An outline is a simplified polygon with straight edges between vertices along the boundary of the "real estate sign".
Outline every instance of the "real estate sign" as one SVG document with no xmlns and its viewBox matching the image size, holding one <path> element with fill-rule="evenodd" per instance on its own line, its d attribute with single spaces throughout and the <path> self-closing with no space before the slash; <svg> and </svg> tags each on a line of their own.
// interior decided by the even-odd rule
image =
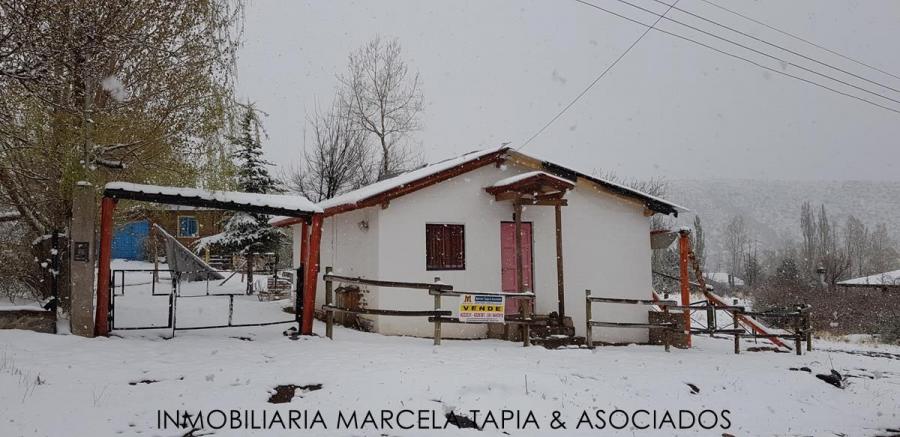
<svg viewBox="0 0 900 437">
<path fill-rule="evenodd" d="M 463 294 L 459 308 L 458 317 L 461 322 L 481 322 L 500 323 L 504 322 L 504 296 L 477 295 Z"/>
</svg>

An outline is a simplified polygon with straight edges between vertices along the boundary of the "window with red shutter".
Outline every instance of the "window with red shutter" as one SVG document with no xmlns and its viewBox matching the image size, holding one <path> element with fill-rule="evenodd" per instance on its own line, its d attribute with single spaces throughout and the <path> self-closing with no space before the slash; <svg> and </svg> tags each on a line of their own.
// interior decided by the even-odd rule
<svg viewBox="0 0 900 437">
<path fill-rule="evenodd" d="M 465 236 L 464 225 L 458 224 L 426 224 L 426 270 L 465 270 Z"/>
</svg>

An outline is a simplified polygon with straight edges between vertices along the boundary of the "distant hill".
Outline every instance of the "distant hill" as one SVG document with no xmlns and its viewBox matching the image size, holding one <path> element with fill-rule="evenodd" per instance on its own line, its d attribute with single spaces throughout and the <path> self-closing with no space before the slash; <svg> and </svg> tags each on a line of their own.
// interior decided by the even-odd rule
<svg viewBox="0 0 900 437">
<path fill-rule="evenodd" d="M 720 179 L 716 180 L 680 180 L 670 181 L 670 188 L 666 198 L 687 207 L 700 216 L 707 234 L 711 264 L 707 263 L 707 268 L 716 268 L 714 252 L 722 250 L 721 236 L 729 220 L 736 215 L 743 215 L 748 229 L 764 248 L 776 247 L 780 241 L 785 239 L 800 240 L 799 215 L 802 201 L 810 201 L 817 210 L 820 203 L 824 204 L 831 220 L 837 220 L 842 226 L 849 214 L 854 215 L 872 228 L 878 223 L 885 223 L 894 239 L 900 238 L 900 182 L 833 181 L 813 182 Z M 690 225 L 694 214 L 685 214 L 677 220 L 679 225 Z"/>
</svg>

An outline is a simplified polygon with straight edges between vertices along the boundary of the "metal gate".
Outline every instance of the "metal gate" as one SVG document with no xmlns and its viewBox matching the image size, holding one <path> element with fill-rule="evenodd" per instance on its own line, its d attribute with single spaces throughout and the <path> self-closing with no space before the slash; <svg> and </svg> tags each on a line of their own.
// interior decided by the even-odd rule
<svg viewBox="0 0 900 437">
<path fill-rule="evenodd" d="M 109 312 L 110 330 L 124 331 L 131 330 L 166 329 L 171 330 L 174 337 L 174 331 L 261 326 L 301 322 L 302 306 L 302 293 L 296 293 L 293 304 L 294 314 L 290 315 L 283 311 L 276 301 L 265 302 L 241 289 L 247 286 L 239 281 L 236 286 L 222 287 L 229 279 L 220 282 L 211 275 L 218 273 L 234 273 L 230 272 L 209 272 L 205 281 L 183 281 L 179 272 L 171 270 L 133 269 L 111 270 Z M 236 320 L 236 307 L 250 314 L 250 320 L 246 320 L 248 316 L 244 314 Z"/>
</svg>

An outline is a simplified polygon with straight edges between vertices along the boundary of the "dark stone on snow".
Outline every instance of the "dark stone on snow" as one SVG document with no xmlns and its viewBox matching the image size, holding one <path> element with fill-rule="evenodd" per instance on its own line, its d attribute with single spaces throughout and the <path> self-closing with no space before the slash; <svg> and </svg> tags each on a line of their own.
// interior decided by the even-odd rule
<svg viewBox="0 0 900 437">
<path fill-rule="evenodd" d="M 447 419 L 449 424 L 453 424 L 459 428 L 470 428 L 475 429 L 480 431 L 481 430 L 475 422 L 469 418 L 463 415 L 456 414 L 452 411 L 445 414 L 445 418 Z"/>
<path fill-rule="evenodd" d="M 809 367 L 805 367 L 805 366 L 803 367 L 797 368 L 791 367 L 793 368 L 789 368 L 789 370 L 794 371 L 803 371 L 809 373 L 811 373 L 811 369 Z"/>
<path fill-rule="evenodd" d="M 700 391 L 699 387 L 694 384 L 690 383 L 685 383 L 690 387 L 691 391 L 691 394 L 698 394 Z"/>
<path fill-rule="evenodd" d="M 158 380 L 144 379 L 145 380 L 135 381 L 129 382 L 129 385 L 134 386 L 140 384 L 150 384 L 154 383 L 159 382 Z"/>
<path fill-rule="evenodd" d="M 271 395 L 268 401 L 270 403 L 276 404 L 283 403 L 289 403 L 296 395 L 296 391 L 299 389 L 303 393 L 319 390 L 322 388 L 322 384 L 297 385 L 289 384 L 287 385 L 280 385 L 274 388 L 275 393 Z"/>
<path fill-rule="evenodd" d="M 830 374 L 817 374 L 816 377 L 821 380 L 825 381 L 825 382 L 838 388 L 842 389 L 844 388 L 843 383 L 844 379 L 841 374 L 836 371 L 832 369 Z"/>
</svg>

